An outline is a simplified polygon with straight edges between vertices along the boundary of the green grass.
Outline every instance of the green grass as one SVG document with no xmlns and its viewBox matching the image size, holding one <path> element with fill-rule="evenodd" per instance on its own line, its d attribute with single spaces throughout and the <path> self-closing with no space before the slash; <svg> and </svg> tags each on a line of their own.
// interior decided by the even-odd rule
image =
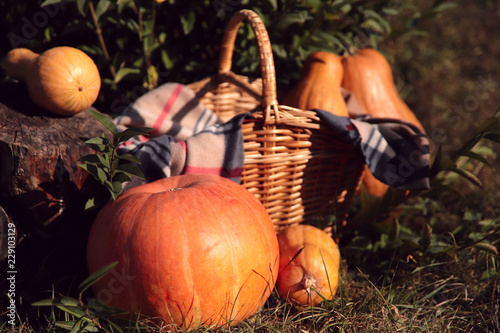
<svg viewBox="0 0 500 333">
<path fill-rule="evenodd" d="M 352 269 L 343 266 L 340 291 L 334 300 L 322 303 L 319 307 L 306 308 L 300 311 L 287 303 L 280 301 L 274 293 L 261 311 L 237 327 L 214 329 L 199 329 L 194 332 L 430 332 L 495 332 L 499 330 L 500 291 L 495 279 L 484 280 L 472 273 L 487 260 L 483 253 L 472 248 L 458 255 L 456 259 L 420 267 L 412 272 L 406 273 L 404 280 L 392 280 L 398 271 L 398 264 L 384 272 L 391 277 L 391 282 L 384 285 L 369 277 L 360 268 Z M 24 320 L 14 332 L 48 332 L 55 328 L 54 321 L 71 320 L 72 316 L 57 309 L 38 315 L 36 324 Z M 167 329 L 147 320 L 137 322 L 135 327 L 125 332 L 140 332 L 146 330 L 152 332 L 167 332 Z M 4 325 L 1 331 L 8 331 L 8 325 Z"/>
</svg>

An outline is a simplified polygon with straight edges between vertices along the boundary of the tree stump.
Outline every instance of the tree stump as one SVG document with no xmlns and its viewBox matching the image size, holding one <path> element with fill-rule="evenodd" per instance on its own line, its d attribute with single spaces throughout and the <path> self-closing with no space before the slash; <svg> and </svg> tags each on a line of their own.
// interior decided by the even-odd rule
<svg viewBox="0 0 500 333">
<path fill-rule="evenodd" d="M 99 209 L 85 210 L 85 203 L 91 197 L 96 197 L 99 202 L 109 200 L 109 193 L 96 181 L 77 165 L 80 157 L 95 152 L 84 143 L 84 139 L 99 136 L 104 132 L 111 137 L 111 133 L 86 110 L 70 117 L 54 116 L 31 103 L 25 84 L 10 81 L 0 83 L 0 209 L 0 249 L 3 253 L 12 243 L 11 237 L 6 244 L 5 236 L 15 233 L 16 239 L 15 251 L 16 259 L 16 296 L 27 304 L 47 297 L 44 291 L 53 289 L 76 292 L 75 281 L 81 281 L 88 276 L 86 265 L 86 242 L 90 228 Z M 5 273 L 8 262 L 3 254 L 0 258 L 0 267 Z M 0 308 L 4 304 L 0 300 Z"/>
<path fill-rule="evenodd" d="M 0 204 L 10 214 L 14 214 L 13 221 L 45 226 L 57 219 L 74 200 L 85 181 L 87 173 L 76 165 L 80 157 L 94 152 L 84 144 L 83 139 L 102 135 L 103 131 L 110 134 L 89 112 L 83 111 L 71 117 L 62 117 L 50 114 L 31 103 L 25 84 L 9 81 L 0 84 L 0 162 Z"/>
</svg>

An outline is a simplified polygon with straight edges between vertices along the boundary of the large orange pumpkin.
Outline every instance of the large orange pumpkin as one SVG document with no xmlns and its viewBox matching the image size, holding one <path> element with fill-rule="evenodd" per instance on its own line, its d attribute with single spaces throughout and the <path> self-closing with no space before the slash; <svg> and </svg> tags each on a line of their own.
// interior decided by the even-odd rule
<svg viewBox="0 0 500 333">
<path fill-rule="evenodd" d="M 335 54 L 323 51 L 318 51 L 310 54 L 307 58 L 303 66 L 300 79 L 286 96 L 283 101 L 283 104 L 293 107 L 306 110 L 317 109 L 325 110 L 340 116 L 348 116 L 347 107 L 340 88 L 343 76 L 343 70 L 341 58 Z"/>
<path fill-rule="evenodd" d="M 337 245 L 329 235 L 320 229 L 310 225 L 296 225 L 281 230 L 278 234 L 278 238 L 280 253 L 280 264 L 277 288 L 281 297 L 293 304 L 300 306 L 317 305 L 325 299 L 332 299 L 338 287 L 339 277 L 340 254 Z"/>
<path fill-rule="evenodd" d="M 369 48 L 357 50 L 354 54 L 345 56 L 342 60 L 344 71 L 342 86 L 353 94 L 365 113 L 370 115 L 375 118 L 384 118 L 403 119 L 423 129 L 423 126 L 413 112 L 401 98 L 395 86 L 393 75 L 390 65 L 386 58 L 377 50 Z M 366 166 L 363 178 L 363 183 L 368 193 L 374 196 L 380 197 L 384 195 L 389 186 L 374 177 Z"/>
<path fill-rule="evenodd" d="M 4 68 L 8 76 L 26 83 L 30 97 L 35 104 L 48 111 L 57 115 L 70 116 L 84 110 L 92 105 L 97 100 L 101 84 L 99 72 L 93 60 L 84 52 L 76 48 L 63 46 L 50 49 L 40 55 L 25 48 L 17 48 L 10 51 L 4 59 Z"/>
<path fill-rule="evenodd" d="M 93 225 L 89 236 L 87 254 L 90 274 L 116 261 L 118 265 L 94 285 L 95 296 L 106 304 L 148 316 L 160 318 L 167 323 L 175 324 L 185 329 L 207 326 L 234 325 L 254 314 L 263 304 L 271 293 L 278 275 L 279 251 L 277 239 L 271 219 L 262 204 L 249 192 L 236 182 L 214 175 L 181 175 L 138 186 L 125 192 L 115 201 L 109 203 L 99 213 Z"/>
</svg>

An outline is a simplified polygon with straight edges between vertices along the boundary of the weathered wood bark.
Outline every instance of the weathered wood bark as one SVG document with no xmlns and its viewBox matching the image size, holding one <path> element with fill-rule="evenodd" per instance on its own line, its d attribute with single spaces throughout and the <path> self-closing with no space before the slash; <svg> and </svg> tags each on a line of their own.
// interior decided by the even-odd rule
<svg viewBox="0 0 500 333">
<path fill-rule="evenodd" d="M 110 197 L 99 183 L 77 166 L 79 157 L 95 152 L 85 145 L 81 138 L 89 138 L 99 136 L 104 132 L 111 135 L 89 112 L 83 111 L 72 117 L 61 117 L 49 114 L 36 106 L 30 101 L 25 85 L 21 83 L 3 82 L 0 86 L 0 205 L 3 209 L 0 213 L 0 249 L 3 253 L 6 249 L 5 236 L 15 228 L 16 297 L 27 304 L 47 297 L 44 291 L 52 289 L 75 292 L 75 281 L 81 281 L 88 276 L 86 265 L 86 242 L 90 228 L 99 209 L 85 210 L 85 203 L 90 197 L 97 196 L 99 202 L 104 202 Z M 0 268 L 6 272 L 9 263 L 4 254 L 0 259 Z"/>
<path fill-rule="evenodd" d="M 49 114 L 32 103 L 23 84 L 12 82 L 0 83 L 0 204 L 8 211 L 14 211 L 21 222 L 46 226 L 61 215 L 78 193 L 84 182 L 87 174 L 77 166 L 77 159 L 93 151 L 85 145 L 82 139 L 102 135 L 106 130 L 89 112 L 83 111 L 71 117 L 61 117 Z"/>
</svg>

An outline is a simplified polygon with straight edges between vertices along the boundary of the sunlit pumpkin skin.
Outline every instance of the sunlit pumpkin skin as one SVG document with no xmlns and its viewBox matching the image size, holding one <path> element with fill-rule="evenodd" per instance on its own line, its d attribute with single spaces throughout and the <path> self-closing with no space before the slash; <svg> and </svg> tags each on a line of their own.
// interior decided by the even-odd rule
<svg viewBox="0 0 500 333">
<path fill-rule="evenodd" d="M 91 58 L 81 50 L 71 47 L 63 46 L 50 49 L 40 55 L 24 48 L 17 48 L 10 51 L 4 59 L 4 68 L 8 76 L 26 83 L 31 100 L 40 107 L 54 114 L 65 116 L 71 116 L 88 108 L 95 102 L 98 96 L 101 84 L 101 79 L 97 67 Z"/>
<path fill-rule="evenodd" d="M 118 260 L 118 265 L 94 285 L 95 296 L 106 304 L 148 316 L 161 318 L 164 322 L 177 325 L 185 329 L 206 326 L 234 325 L 254 314 L 267 299 L 273 289 L 278 275 L 279 253 L 277 238 L 271 219 L 262 204 L 249 192 L 236 182 L 214 175 L 182 175 L 160 180 L 133 188 L 122 194 L 117 200 L 106 205 L 99 213 L 90 232 L 87 251 L 88 265 L 90 274 Z"/>
<path fill-rule="evenodd" d="M 395 86 L 393 75 L 390 65 L 386 58 L 377 50 L 369 48 L 365 48 L 356 51 L 354 54 L 345 56 L 342 60 L 344 71 L 342 86 L 353 94 L 365 113 L 370 115 L 375 118 L 384 118 L 403 119 L 423 129 L 423 126 L 414 113 L 402 99 L 399 94 Z M 386 192 L 389 186 L 375 178 L 366 166 L 363 178 L 363 184 L 369 194 L 378 197 L 382 197 Z"/>
<path fill-rule="evenodd" d="M 389 188 L 390 187 L 373 176 L 367 165 L 366 167 L 365 165 L 365 169 L 363 173 L 362 180 L 363 187 L 365 188 L 366 192 L 372 196 L 380 198 L 383 197 Z"/>
<path fill-rule="evenodd" d="M 341 58 L 337 55 L 329 52 L 321 51 L 317 51 L 308 56 L 303 66 L 300 79 L 286 96 L 282 104 L 305 110 L 320 109 L 328 111 L 339 116 L 348 116 L 347 107 L 340 88 L 343 76 L 343 68 Z"/>
<path fill-rule="evenodd" d="M 342 86 L 353 94 L 365 113 L 377 118 L 392 118 L 405 120 L 423 129 L 423 126 L 413 112 L 401 98 L 395 86 L 393 75 L 390 65 L 385 56 L 375 49 L 365 48 L 356 51 L 354 54 L 343 57 L 342 60 L 344 71 Z"/>
<path fill-rule="evenodd" d="M 340 258 L 338 247 L 334 240 L 322 230 L 310 225 L 296 225 L 281 230 L 278 234 L 278 238 L 280 253 L 280 263 L 277 287 L 280 297 L 295 305 L 302 306 L 317 305 L 325 299 L 332 299 L 338 287 Z"/>
</svg>

